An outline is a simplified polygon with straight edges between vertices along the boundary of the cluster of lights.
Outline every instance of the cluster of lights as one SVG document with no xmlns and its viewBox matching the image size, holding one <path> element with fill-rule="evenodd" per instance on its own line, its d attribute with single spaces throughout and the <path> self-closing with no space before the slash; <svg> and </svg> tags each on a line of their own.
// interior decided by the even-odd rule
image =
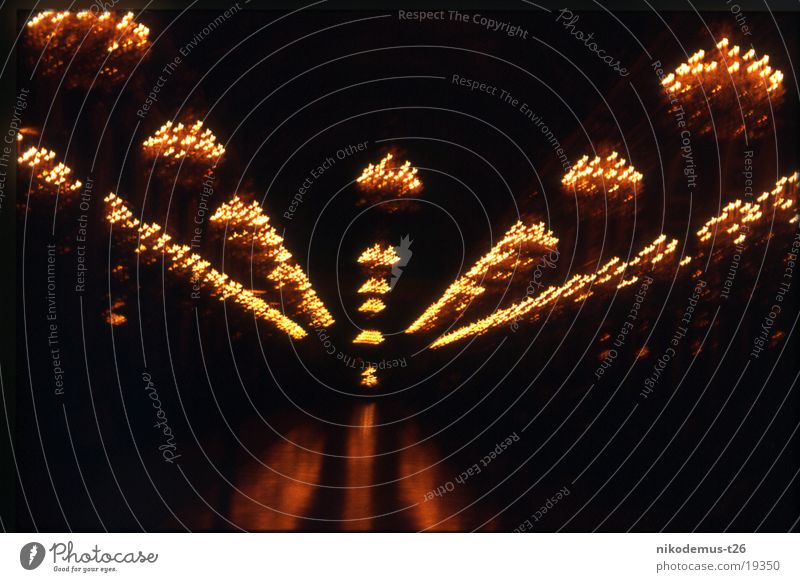
<svg viewBox="0 0 800 582">
<path fill-rule="evenodd" d="M 375 316 L 385 309 L 386 305 L 379 295 L 384 295 L 390 291 L 391 287 L 387 282 L 390 268 L 401 260 L 394 247 L 388 244 L 377 243 L 362 252 L 358 257 L 357 262 L 367 274 L 367 279 L 357 292 L 369 296 L 357 310 L 369 317 Z"/>
<path fill-rule="evenodd" d="M 269 322 L 293 338 L 298 339 L 305 337 L 307 333 L 302 327 L 237 282 L 230 279 L 228 275 L 213 269 L 210 264 L 199 255 L 191 252 L 190 246 L 171 243 L 171 237 L 163 231 L 159 224 L 143 224 L 134 218 L 130 210 L 119 197 L 112 193 L 104 199 L 107 205 L 107 219 L 110 223 L 135 232 L 137 239 L 136 253 L 162 256 L 169 261 L 169 269 L 188 278 L 192 283 L 209 290 L 210 294 L 222 300 L 231 300 L 245 309 L 252 312 L 261 319 Z"/>
<path fill-rule="evenodd" d="M 128 318 L 121 311 L 125 306 L 125 301 L 118 299 L 109 307 L 104 310 L 103 315 L 104 320 L 111 326 L 121 326 L 128 322 Z"/>
<path fill-rule="evenodd" d="M 771 102 L 782 96 L 784 89 L 782 72 L 769 66 L 769 54 L 757 59 L 753 48 L 743 52 L 738 45 L 731 46 L 727 37 L 716 43 L 716 55 L 708 55 L 701 49 L 661 80 L 668 95 L 688 99 L 693 106 L 690 119 L 700 118 L 708 104 L 720 106 L 719 112 L 728 111 L 738 112 L 740 108 L 747 124 L 754 129 L 767 123 Z M 738 120 L 734 122 L 734 134 L 742 133 L 744 129 L 741 123 L 741 116 L 736 114 Z M 708 132 L 715 128 L 709 123 L 702 126 L 701 131 Z M 726 124 L 717 122 L 717 132 L 724 128 Z M 729 90 L 732 84 L 734 91 Z"/>
<path fill-rule="evenodd" d="M 590 160 L 589 156 L 585 155 L 579 160 L 562 179 L 562 184 L 567 192 L 587 196 L 601 194 L 620 196 L 626 201 L 632 199 L 635 195 L 643 177 L 640 173 L 615 151 L 604 157 L 597 156 Z"/>
<path fill-rule="evenodd" d="M 373 294 L 382 295 L 388 293 L 391 289 L 389 283 L 384 279 L 382 279 L 371 277 L 358 289 L 358 293 L 371 295 Z"/>
<path fill-rule="evenodd" d="M 410 161 L 406 161 L 401 166 L 393 168 L 389 166 L 393 156 L 390 152 L 377 164 L 369 164 L 362 172 L 356 181 L 359 187 L 369 192 L 382 191 L 387 191 L 399 196 L 417 192 L 422 189 L 422 183 L 417 175 L 417 168 L 412 167 Z"/>
<path fill-rule="evenodd" d="M 357 261 L 359 264 L 371 269 L 384 267 L 387 268 L 400 261 L 401 257 L 397 253 L 394 247 L 390 245 L 382 246 L 379 242 L 367 249 L 358 257 Z"/>
<path fill-rule="evenodd" d="M 797 204 L 798 172 L 779 179 L 771 191 L 764 192 L 756 198 L 755 202 L 745 202 L 741 198 L 727 204 L 719 215 L 708 220 L 696 234 L 701 242 L 709 241 L 713 236 L 717 241 L 727 242 L 723 239 L 731 239 L 734 245 L 741 245 L 761 221 L 768 226 L 773 223 L 773 211 L 775 223 L 788 218 L 790 223 L 796 222 Z"/>
<path fill-rule="evenodd" d="M 386 306 L 384 302 L 380 298 L 376 298 L 368 298 L 358 309 L 358 311 L 367 314 L 376 314 L 384 310 Z"/>
<path fill-rule="evenodd" d="M 559 240 L 541 223 L 527 226 L 519 220 L 492 249 L 472 266 L 467 273 L 450 285 L 439 299 L 425 310 L 420 317 L 409 326 L 405 333 L 413 333 L 418 331 L 431 329 L 446 317 L 452 317 L 464 311 L 475 297 L 484 293 L 486 282 L 511 279 L 516 272 L 523 271 L 535 263 L 536 257 L 555 249 Z"/>
<path fill-rule="evenodd" d="M 377 345 L 383 342 L 384 338 L 381 332 L 376 330 L 362 330 L 356 337 L 353 341 L 354 344 L 362 344 Z"/>
<path fill-rule="evenodd" d="M 611 259 L 595 272 L 586 274 L 577 274 L 561 285 L 547 287 L 536 296 L 528 296 L 521 300 L 484 318 L 442 336 L 432 343 L 430 347 L 437 348 L 467 338 L 483 334 L 490 330 L 512 324 L 524 318 L 536 317 L 543 308 L 556 302 L 571 299 L 575 302 L 582 302 L 594 292 L 604 288 L 623 288 L 634 284 L 644 275 L 653 271 L 667 268 L 668 264 L 675 266 L 677 240 L 673 239 L 667 242 L 667 237 L 662 234 L 638 253 L 631 261 L 625 261 L 617 257 Z M 677 265 L 684 266 L 688 261 L 680 260 Z"/>
<path fill-rule="evenodd" d="M 559 299 L 573 297 L 576 302 L 583 301 L 595 291 L 611 284 L 619 289 L 635 284 L 647 273 L 669 272 L 673 269 L 687 267 L 694 258 L 686 255 L 676 262 L 677 239 L 668 240 L 663 234 L 643 249 L 629 262 L 614 257 L 595 273 L 575 276 L 562 285 L 548 287 L 535 297 L 529 297 L 478 321 L 455 330 L 437 339 L 431 346 L 437 348 L 518 321 L 524 317 L 536 317 L 541 309 Z M 762 193 L 754 203 L 737 200 L 725 206 L 721 214 L 707 221 L 697 233 L 699 240 L 704 243 L 715 236 L 721 244 L 742 244 L 760 222 L 769 225 L 781 220 L 795 225 L 798 221 L 796 198 L 800 174 L 795 173 L 778 180 L 771 191 Z"/>
<path fill-rule="evenodd" d="M 175 124 L 168 120 L 154 135 L 147 138 L 143 143 L 143 149 L 146 155 L 153 157 L 160 157 L 170 161 L 179 161 L 185 159 L 197 162 L 216 162 L 225 152 L 225 148 L 217 142 L 217 138 L 209 128 L 203 129 L 203 123 L 200 119 L 193 124 L 187 125 L 180 123 Z"/>
<path fill-rule="evenodd" d="M 73 181 L 70 177 L 72 170 L 61 162 L 55 163 L 56 155 L 54 151 L 41 148 L 31 147 L 18 157 L 18 163 L 24 168 L 30 168 L 39 188 L 43 190 L 55 190 L 63 192 L 70 192 L 79 189 L 83 184 L 78 180 Z"/>
<path fill-rule="evenodd" d="M 49 74 L 64 70 L 68 64 L 71 72 L 65 79 L 69 86 L 89 86 L 95 81 L 95 77 L 116 80 L 120 80 L 145 54 L 150 44 L 148 27 L 135 22 L 133 13 L 99 12 L 86 10 L 77 12 L 67 11 L 46 11 L 39 13 L 29 20 L 26 25 L 27 39 L 41 57 L 43 70 Z"/>
<path fill-rule="evenodd" d="M 289 292 L 291 298 L 298 297 L 297 306 L 300 313 L 304 314 L 312 325 L 327 327 L 335 323 L 333 318 L 313 288 L 303 269 L 292 260 L 292 255 L 283 244 L 283 239 L 269 222 L 269 218 L 257 202 L 246 203 L 235 195 L 230 201 L 221 205 L 210 218 L 211 222 L 226 225 L 228 241 L 246 252 L 251 252 L 254 246 L 260 251 L 254 257 L 265 261 L 268 271 L 267 277 L 272 283 L 275 289 Z"/>
<path fill-rule="evenodd" d="M 361 385 L 370 388 L 374 387 L 378 385 L 378 380 L 376 374 L 376 368 L 370 365 L 362 371 L 361 376 Z"/>
</svg>

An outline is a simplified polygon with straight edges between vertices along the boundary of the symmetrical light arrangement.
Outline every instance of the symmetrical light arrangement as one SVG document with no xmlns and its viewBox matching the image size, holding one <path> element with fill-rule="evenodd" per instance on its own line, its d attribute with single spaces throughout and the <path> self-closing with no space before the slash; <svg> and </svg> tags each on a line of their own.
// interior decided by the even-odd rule
<svg viewBox="0 0 800 582">
<path fill-rule="evenodd" d="M 574 301 L 582 301 L 593 293 L 610 285 L 622 288 L 635 284 L 647 273 L 669 272 L 689 265 L 694 258 L 688 255 L 678 259 L 676 252 L 677 239 L 668 240 L 663 234 L 639 252 L 633 260 L 626 262 L 615 256 L 595 273 L 574 276 L 563 285 L 548 287 L 534 297 L 527 297 L 511 306 L 497 311 L 487 317 L 442 336 L 432 343 L 432 347 L 436 348 L 516 322 L 524 318 L 536 318 L 542 309 L 558 300 L 574 297 Z M 721 214 L 707 221 L 697 233 L 699 242 L 709 242 L 713 236 L 718 247 L 742 244 L 747 238 L 757 234 L 762 227 L 771 230 L 774 223 L 783 222 L 796 225 L 798 219 L 797 212 L 798 172 L 779 179 L 773 189 L 758 196 L 755 202 L 746 202 L 740 199 L 726 205 Z"/>
<path fill-rule="evenodd" d="M 611 198 L 621 199 L 625 201 L 631 200 L 640 191 L 643 175 L 639 172 L 615 151 L 608 155 L 591 158 L 584 154 L 562 178 L 562 185 L 567 193 L 576 193 L 583 196 L 607 195 Z"/>
<path fill-rule="evenodd" d="M 359 294 L 367 295 L 367 298 L 357 310 L 367 316 L 373 316 L 385 309 L 385 303 L 377 295 L 384 295 L 390 291 L 391 287 L 388 282 L 391 267 L 401 260 L 394 247 L 388 244 L 375 243 L 374 245 L 364 250 L 356 260 L 367 276 L 367 280 L 358 290 Z"/>
<path fill-rule="evenodd" d="M 40 191 L 50 191 L 69 192 L 77 190 L 83 185 L 80 181 L 71 179 L 72 170 L 61 162 L 55 163 L 56 152 L 42 148 L 31 147 L 17 158 L 21 169 L 28 169 L 32 172 L 36 188 Z"/>
<path fill-rule="evenodd" d="M 84 11 L 46 11 L 38 13 L 26 23 L 26 39 L 41 57 L 41 68 L 47 74 L 63 73 L 69 65 L 69 74 L 64 77 L 67 85 L 71 87 L 88 87 L 98 80 L 121 80 L 144 56 L 150 44 L 148 27 L 136 22 L 132 13 Z"/>
<path fill-rule="evenodd" d="M 676 261 L 677 239 L 667 241 L 667 237 L 662 234 L 629 261 L 614 257 L 593 273 L 579 274 L 572 277 L 563 284 L 548 287 L 535 296 L 528 296 L 508 307 L 498 310 L 486 317 L 441 336 L 431 344 L 434 349 L 467 338 L 483 334 L 490 330 L 515 323 L 525 318 L 531 319 L 536 318 L 545 306 L 570 299 L 576 302 L 582 301 L 598 290 L 611 287 L 621 288 L 634 284 L 647 274 L 670 265 L 674 268 L 685 265 L 686 261 Z"/>
<path fill-rule="evenodd" d="M 178 162 L 184 159 L 193 162 L 198 162 L 208 165 L 216 164 L 225 152 L 224 146 L 217 142 L 217 138 L 209 128 L 203 129 L 203 120 L 197 120 L 193 124 L 175 123 L 168 121 L 159 128 L 154 135 L 147 138 L 142 145 L 145 155 L 149 157 L 157 157 L 169 162 Z"/>
<path fill-rule="evenodd" d="M 211 267 L 210 263 L 197 254 L 192 252 L 189 246 L 171 243 L 171 237 L 162 231 L 162 227 L 154 223 L 140 223 L 121 199 L 111 192 L 104 200 L 107 205 L 107 220 L 112 224 L 131 232 L 137 236 L 136 252 L 143 255 L 162 256 L 168 262 L 169 270 L 184 276 L 192 283 L 207 291 L 221 300 L 231 300 L 245 309 L 252 312 L 259 318 L 270 323 L 293 338 L 298 339 L 305 337 L 307 333 L 301 326 L 270 305 L 239 283 L 230 279 L 228 275 Z"/>
<path fill-rule="evenodd" d="M 692 107 L 688 113 L 690 121 L 704 120 L 707 107 L 717 108 L 714 124 L 704 123 L 698 128 L 701 133 L 715 132 L 724 135 L 729 127 L 735 136 L 746 130 L 754 130 L 766 124 L 769 120 L 772 106 L 784 93 L 783 74 L 769 65 L 769 54 L 758 59 L 753 48 L 743 52 L 738 45 L 731 45 L 728 38 L 722 38 L 710 55 L 703 50 L 696 51 L 688 60 L 662 79 L 662 84 L 669 97 L 677 97 Z"/>
<path fill-rule="evenodd" d="M 735 245 L 743 244 L 747 238 L 757 234 L 758 227 L 770 227 L 774 223 L 790 222 L 794 224 L 797 220 L 797 210 L 798 172 L 778 179 L 773 190 L 760 194 L 753 203 L 738 199 L 727 204 L 719 215 L 707 221 L 697 233 L 699 241 L 704 242 L 714 239 L 715 244 L 726 244 L 731 242 Z"/>
<path fill-rule="evenodd" d="M 292 255 L 284 246 L 283 239 L 271 224 L 268 216 L 257 202 L 246 203 L 235 195 L 230 201 L 221 205 L 210 218 L 211 222 L 225 226 L 227 239 L 230 244 L 252 258 L 254 264 L 265 271 L 266 276 L 276 291 L 283 291 L 289 301 L 295 303 L 298 313 L 306 318 L 311 325 L 327 327 L 334 323 L 334 319 L 316 293 L 303 269 L 293 260 Z"/>
<path fill-rule="evenodd" d="M 412 167 L 410 161 L 406 161 L 398 167 L 392 167 L 393 154 L 389 153 L 377 164 L 369 164 L 362 172 L 356 181 L 359 188 L 368 192 L 384 191 L 399 196 L 420 192 L 423 184 L 417 175 L 417 168 Z"/>
<path fill-rule="evenodd" d="M 510 281 L 518 273 L 524 272 L 534 264 L 537 258 L 556 249 L 558 239 L 541 223 L 526 225 L 519 220 L 509 229 L 501 240 L 485 255 L 478 260 L 466 273 L 449 286 L 441 297 L 424 311 L 407 329 L 405 333 L 412 333 L 422 330 L 430 330 L 445 319 L 452 319 L 465 310 L 474 298 L 485 292 L 488 284 L 495 281 Z M 522 280 L 525 276 L 516 278 Z"/>
</svg>

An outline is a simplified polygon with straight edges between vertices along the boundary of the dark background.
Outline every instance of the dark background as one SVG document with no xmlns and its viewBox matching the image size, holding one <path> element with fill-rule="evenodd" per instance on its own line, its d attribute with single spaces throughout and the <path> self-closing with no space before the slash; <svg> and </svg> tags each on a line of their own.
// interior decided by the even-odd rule
<svg viewBox="0 0 800 582">
<path fill-rule="evenodd" d="M 143 122 L 135 115 L 164 65 L 220 10 L 146 11 L 139 18 L 159 41 L 124 86 L 65 91 L 54 78 L 30 77 L 30 55 L 20 51 L 17 84 L 33 89 L 24 125 L 40 130 L 42 145 L 58 152 L 81 180 L 90 175 L 95 184 L 91 213 L 88 293 L 74 294 L 75 207 L 63 198 L 53 227 L 53 199 L 27 197 L 27 184 L 20 184 L 16 227 L 17 313 L 16 406 L 13 461 L 18 468 L 14 513 L 2 513 L 7 530 L 407 530 L 430 529 L 511 531 L 566 485 L 571 493 L 534 525 L 537 531 L 768 530 L 798 527 L 795 300 L 777 320 L 772 348 L 756 361 L 745 362 L 774 296 L 791 232 L 748 250 L 727 302 L 717 296 L 731 257 L 720 257 L 703 276 L 712 289 L 700 304 L 692 329 L 651 398 L 640 399 L 641 385 L 675 330 L 695 282 L 670 272 L 652 287 L 634 335 L 609 374 L 593 385 L 594 372 L 631 306 L 633 289 L 553 314 L 546 322 L 505 330 L 439 350 L 423 350 L 435 336 L 394 336 L 374 351 L 354 347 L 358 252 L 379 238 L 393 242 L 410 233 L 414 252 L 378 326 L 400 332 L 522 214 L 543 219 L 561 240 L 559 267 L 546 275 L 554 283 L 615 255 L 627 256 L 665 231 L 693 256 L 695 230 L 742 190 L 742 150 L 755 150 L 756 193 L 797 169 L 795 80 L 785 54 L 796 54 L 796 15 L 747 13 L 753 45 L 786 74 L 787 94 L 769 133 L 750 143 L 693 136 L 700 183 L 691 198 L 685 189 L 678 136 L 650 62 L 659 58 L 667 71 L 712 42 L 697 13 L 581 12 L 578 25 L 632 72 L 622 80 L 545 13 L 532 10 L 482 13 L 529 29 L 527 41 L 466 23 L 397 21 L 396 12 L 327 9 L 297 13 L 261 30 L 283 12 L 247 10 L 226 21 L 184 59 Z M 103 220 L 102 196 L 114 190 L 136 210 L 185 241 L 200 196 L 195 175 L 153 176 L 137 145 L 169 118 L 201 117 L 228 148 L 215 184 L 212 208 L 236 193 L 260 201 L 337 320 L 330 334 L 339 350 L 377 360 L 407 357 L 409 366 L 382 374 L 378 392 L 360 391 L 357 373 L 326 354 L 314 334 L 294 344 L 231 304 L 189 300 L 189 285 L 154 265 L 136 270 L 135 259 Z M 453 73 L 505 88 L 544 118 L 572 162 L 602 143 L 620 150 L 646 178 L 636 209 L 606 214 L 577 204 L 559 189 L 563 168 L 539 129 L 508 103 L 449 83 Z M 358 207 L 352 179 L 392 147 L 421 169 L 424 202 L 407 202 L 394 214 Z M 67 383 L 66 395 L 54 397 L 46 333 L 46 242 L 59 244 L 58 309 Z M 153 411 L 140 374 L 150 372 L 178 442 L 180 466 L 162 462 Z M 367 140 L 369 149 L 337 163 L 313 184 L 291 221 L 281 216 L 310 170 L 341 147 Z M 455 491 L 425 503 L 424 494 L 454 479 L 515 431 L 521 439 Z M 712 33 L 741 41 L 729 12 L 701 14 Z M 102 317 L 110 298 L 123 300 L 127 324 L 111 329 Z M 219 262 L 221 245 L 211 235 L 204 240 L 205 254 Z M 108 276 L 116 263 L 129 268 L 128 281 Z M 233 274 L 249 282 L 247 264 L 232 264 Z M 494 306 L 481 304 L 463 318 L 470 321 Z M 649 352 L 634 363 L 636 353 L 646 342 Z M 635 33 L 652 58 L 616 19 Z"/>
</svg>

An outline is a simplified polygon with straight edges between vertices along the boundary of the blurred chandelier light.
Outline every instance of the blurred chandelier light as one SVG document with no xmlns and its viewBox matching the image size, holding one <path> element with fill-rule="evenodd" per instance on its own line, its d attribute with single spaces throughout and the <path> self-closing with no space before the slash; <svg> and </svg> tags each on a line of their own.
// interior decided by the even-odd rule
<svg viewBox="0 0 800 582">
<path fill-rule="evenodd" d="M 558 239 L 541 223 L 526 225 L 519 221 L 509 229 L 501 240 L 485 255 L 474 264 L 467 273 L 449 286 L 441 297 L 424 311 L 421 316 L 408 327 L 405 333 L 413 333 L 418 331 L 431 329 L 445 319 L 452 318 L 464 311 L 475 297 L 485 292 L 487 281 L 510 279 L 518 268 L 530 266 L 538 256 L 556 249 Z"/>
<path fill-rule="evenodd" d="M 121 199 L 111 192 L 104 200 L 107 206 L 106 218 L 109 223 L 135 233 L 137 242 L 135 252 L 139 254 L 150 254 L 156 256 L 163 256 L 168 263 L 169 270 L 184 276 L 190 281 L 209 291 L 211 295 L 223 301 L 229 299 L 249 311 L 259 318 L 272 324 L 295 339 L 303 338 L 308 334 L 301 326 L 268 304 L 238 282 L 231 280 L 227 274 L 222 273 L 211 267 L 209 262 L 196 253 L 192 253 L 189 246 L 170 243 L 171 237 L 163 232 L 160 225 L 153 223 L 140 223 Z"/>
<path fill-rule="evenodd" d="M 313 288 L 303 269 L 293 260 L 292 255 L 284 246 L 283 239 L 269 222 L 269 218 L 257 202 L 245 203 L 236 195 L 229 201 L 221 205 L 210 218 L 211 222 L 226 225 L 227 240 L 236 248 L 246 253 L 251 253 L 254 261 L 267 272 L 267 277 L 275 290 L 282 290 L 292 299 L 296 300 L 298 312 L 308 318 L 310 325 L 327 327 L 336 322 Z M 258 252 L 252 253 L 254 247 Z"/>
<path fill-rule="evenodd" d="M 56 152 L 42 148 L 30 147 L 18 158 L 18 162 L 22 168 L 31 170 L 37 189 L 41 191 L 54 191 L 71 192 L 79 189 L 83 184 L 77 180 L 71 180 L 70 176 L 72 169 L 60 162 L 55 164 Z"/>
</svg>

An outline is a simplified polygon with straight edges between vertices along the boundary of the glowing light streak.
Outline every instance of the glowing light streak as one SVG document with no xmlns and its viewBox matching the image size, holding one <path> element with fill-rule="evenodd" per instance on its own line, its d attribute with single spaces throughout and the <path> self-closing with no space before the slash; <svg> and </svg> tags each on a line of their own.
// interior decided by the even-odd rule
<svg viewBox="0 0 800 582">
<path fill-rule="evenodd" d="M 671 73 L 662 78 L 662 84 L 669 97 L 679 97 L 690 106 L 689 120 L 693 122 L 705 118 L 709 105 L 715 112 L 715 124 L 703 123 L 699 129 L 701 133 L 708 133 L 715 129 L 720 132 L 736 135 L 743 133 L 745 127 L 742 123 L 742 115 L 749 130 L 755 131 L 769 123 L 770 110 L 784 94 L 783 73 L 769 65 L 769 54 L 756 59 L 754 48 L 743 52 L 738 45 L 731 46 L 728 38 L 723 38 L 709 54 L 702 50 L 695 52 L 686 62 L 681 64 Z M 678 105 L 672 105 L 672 111 L 679 112 Z"/>
<path fill-rule="evenodd" d="M 367 249 L 358 257 L 357 262 L 362 265 L 368 268 L 379 268 L 384 267 L 388 268 L 401 260 L 401 258 L 396 252 L 394 247 L 390 245 L 382 246 L 379 242 Z"/>
<path fill-rule="evenodd" d="M 138 245 L 134 252 L 141 254 L 162 255 L 169 261 L 168 270 L 184 276 L 193 283 L 208 290 L 211 295 L 223 300 L 229 299 L 254 314 L 261 319 L 270 323 L 293 338 L 298 339 L 305 337 L 307 333 L 302 327 L 234 280 L 227 275 L 211 267 L 209 262 L 196 253 L 192 253 L 189 246 L 171 243 L 171 237 L 162 231 L 162 227 L 156 223 L 143 224 L 133 217 L 132 213 L 120 198 L 111 192 L 104 200 L 107 205 L 106 219 L 112 224 L 137 233 Z"/>
<path fill-rule="evenodd" d="M 230 243 L 249 254 L 254 246 L 261 252 L 253 256 L 268 270 L 267 278 L 276 290 L 284 289 L 291 295 L 296 293 L 299 298 L 297 307 L 299 312 L 307 316 L 312 325 L 327 327 L 332 325 L 335 321 L 313 288 L 303 269 L 293 261 L 292 254 L 283 246 L 283 239 L 271 224 L 268 216 L 257 202 L 246 203 L 237 196 L 221 205 L 210 218 L 211 223 L 228 224 L 227 238 Z"/>
<path fill-rule="evenodd" d="M 555 249 L 559 240 L 541 223 L 528 226 L 518 220 L 490 251 L 482 257 L 461 277 L 449 286 L 441 297 L 424 311 L 422 315 L 409 326 L 405 333 L 412 333 L 433 328 L 446 317 L 451 317 L 465 310 L 472 299 L 484 293 L 486 289 L 484 284 L 493 280 L 508 280 L 517 268 L 530 266 L 534 261 L 533 257 Z"/>
</svg>

